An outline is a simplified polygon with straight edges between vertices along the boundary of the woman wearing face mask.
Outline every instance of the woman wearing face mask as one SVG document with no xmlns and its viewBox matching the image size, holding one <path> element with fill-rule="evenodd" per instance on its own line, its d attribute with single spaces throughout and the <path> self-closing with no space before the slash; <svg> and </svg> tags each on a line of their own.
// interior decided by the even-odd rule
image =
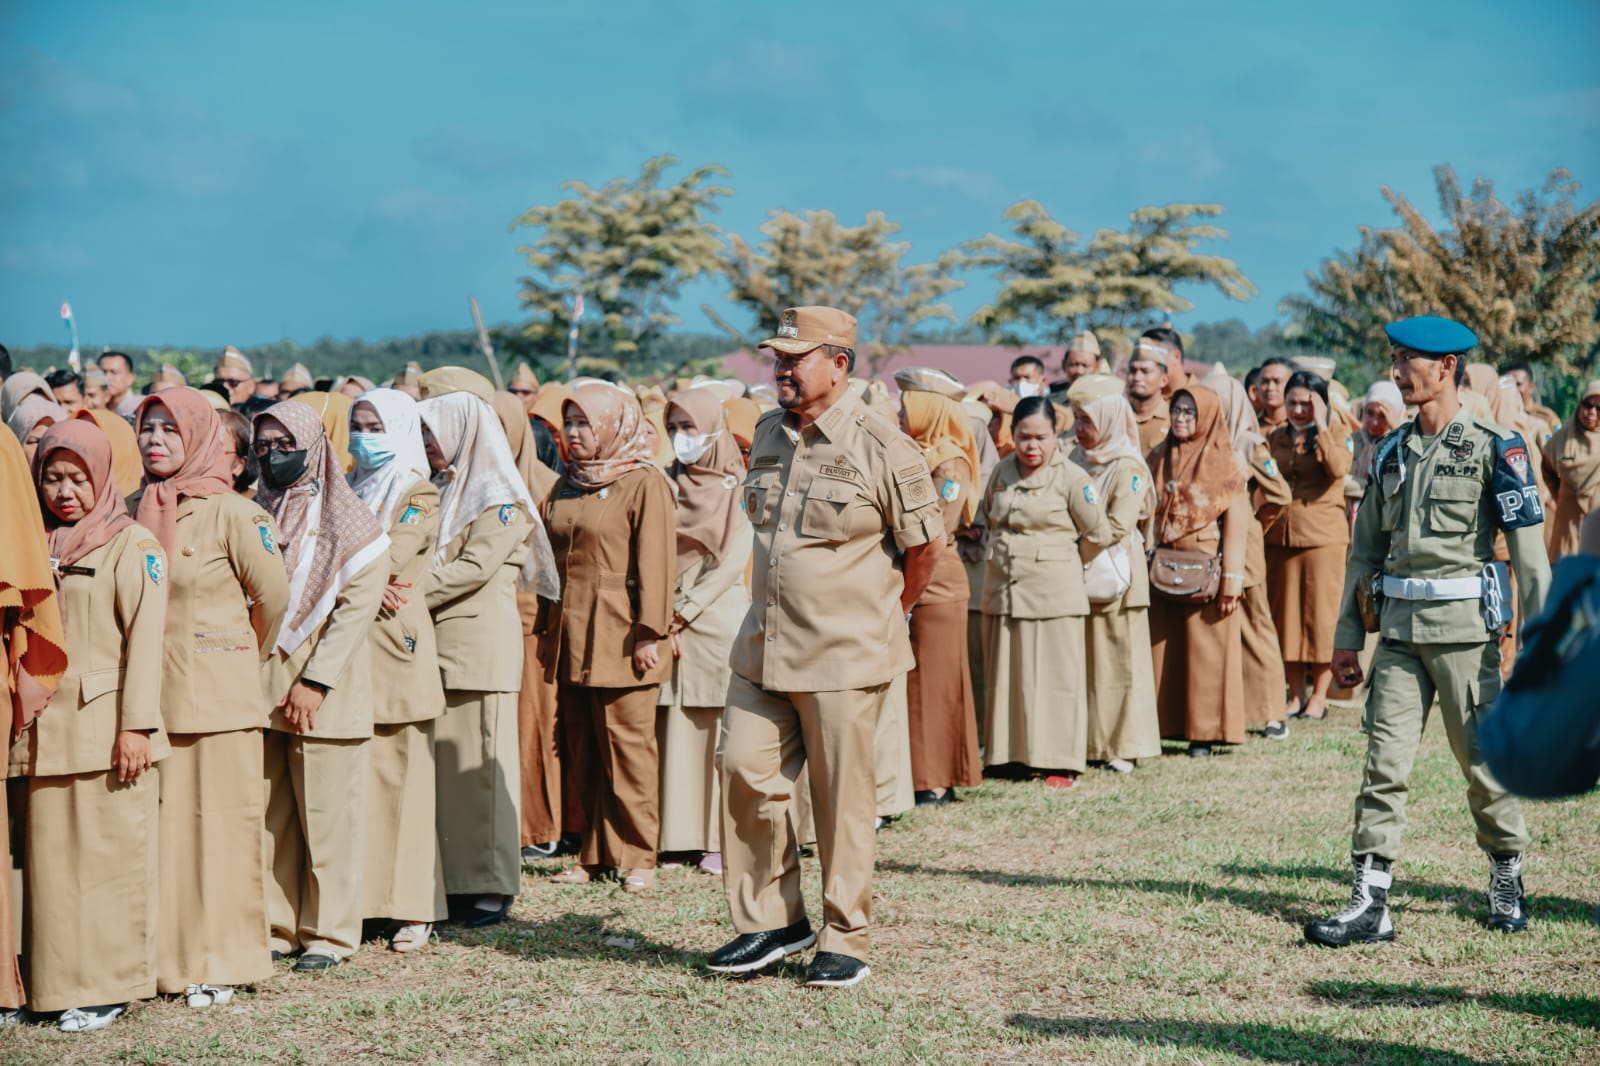
<svg viewBox="0 0 1600 1066">
<path fill-rule="evenodd" d="M 537 631 L 541 607 L 537 593 L 519 588 L 517 598 L 524 643 L 522 681 L 518 701 L 518 735 L 520 754 L 520 837 L 524 861 L 552 858 L 560 848 L 562 809 L 562 773 L 558 741 L 558 687 L 553 680 L 546 681 L 548 660 L 554 646 Z M 506 435 L 514 462 L 536 508 L 541 507 L 560 477 L 541 457 L 534 425 L 544 425 L 526 414 L 523 400 L 509 392 L 496 392 L 492 404 Z"/>
<path fill-rule="evenodd" d="M 90 1031 L 110 1025 L 131 1000 L 149 998 L 156 992 L 156 958 L 158 784 L 154 765 L 168 753 L 161 725 L 161 650 L 167 603 L 167 558 L 151 533 L 133 522 L 115 485 L 111 443 L 93 423 L 73 419 L 49 429 L 32 466 L 63 601 L 69 668 L 44 714 L 18 740 L 11 753 L 12 773 L 27 778 L 26 899 L 23 950 L 30 1007 L 35 1013 L 62 1012 L 58 1024 L 66 1032 Z"/>
<path fill-rule="evenodd" d="M 1216 598 L 1200 602 L 1155 593 L 1151 606 L 1151 637 L 1161 735 L 1188 740 L 1190 757 L 1210 756 L 1214 743 L 1237 744 L 1244 741 L 1245 708 L 1240 606 L 1251 512 L 1244 475 L 1232 446 L 1218 397 L 1211 390 L 1196 386 L 1174 393 L 1170 408 L 1171 423 L 1167 437 L 1148 457 L 1157 494 L 1148 537 L 1153 546 L 1220 556 L 1221 582 Z"/>
<path fill-rule="evenodd" d="M 989 672 L 986 697 L 986 766 L 1013 764 L 1054 771 L 1045 778 L 1050 787 L 1073 788 L 1087 761 L 1087 691 L 1082 666 L 1086 656 L 1085 618 L 1090 612 L 1083 581 L 1082 540 L 1102 548 L 1111 545 L 1113 534 L 1090 476 L 1058 447 L 1054 406 L 1042 396 L 1020 401 L 1013 414 L 1014 453 L 997 464 L 982 502 L 986 533 L 983 607 Z"/>
<path fill-rule="evenodd" d="M 434 555 L 439 523 L 439 492 L 431 483 L 415 400 L 394 389 L 376 389 L 363 393 L 352 408 L 350 446 L 355 466 L 350 486 L 388 534 L 387 583 L 377 618 L 369 631 L 373 733 L 367 795 L 364 916 L 399 922 L 389 935 L 390 947 L 397 952 L 413 951 L 427 944 L 432 923 L 448 917 L 436 828 L 435 721 L 445 708 L 432 621 L 418 586 Z"/>
<path fill-rule="evenodd" d="M 1113 545 L 1122 547 L 1127 576 L 1127 588 L 1115 599 L 1092 600 L 1086 621 L 1087 759 L 1120 773 L 1132 772 L 1138 759 L 1158 757 L 1161 752 L 1149 634 L 1149 586 L 1140 524 L 1148 514 L 1152 499 L 1151 476 L 1138 447 L 1138 426 L 1132 410 L 1123 396 L 1123 381 L 1107 375 L 1091 374 L 1076 381 L 1068 392 L 1075 408 L 1074 433 L 1078 445 L 1071 459 L 1089 474 L 1108 518 Z M 1091 547 L 1082 552 L 1091 562 L 1100 554 Z M 1113 564 L 1109 555 L 1102 568 Z"/>
<path fill-rule="evenodd" d="M 637 893 L 653 887 L 659 832 L 659 766 L 656 733 L 656 697 L 659 686 L 671 677 L 673 661 L 666 640 L 670 631 L 675 547 L 673 491 L 667 478 L 652 464 L 639 403 L 627 390 L 600 381 L 576 385 L 564 411 L 570 455 L 568 471 L 545 505 L 545 517 L 562 580 L 563 597 L 546 624 L 560 640 L 552 671 L 560 685 L 561 715 L 569 734 L 576 771 L 584 776 L 588 816 L 578 865 L 555 878 L 560 883 L 587 883 L 608 869 L 627 870 L 623 889 Z"/>
<path fill-rule="evenodd" d="M 716 755 L 723 706 L 730 678 L 729 653 L 751 599 L 742 578 L 753 547 L 751 528 L 740 505 L 739 489 L 746 469 L 738 445 L 728 430 L 720 399 L 711 389 L 691 387 L 672 394 L 664 419 L 677 459 L 668 472 L 676 491 L 676 587 L 669 635 L 671 674 L 659 688 L 656 732 L 661 764 L 659 850 L 664 853 L 695 853 L 702 871 L 721 874 L 721 797 Z"/>
<path fill-rule="evenodd" d="M 1327 382 L 1306 370 L 1292 375 L 1285 389 L 1288 423 L 1275 429 L 1268 440 L 1275 460 L 1292 490 L 1292 500 L 1266 532 L 1268 589 L 1290 690 L 1286 716 L 1319 719 L 1326 717 L 1335 627 L 1344 586 L 1345 560 L 1351 535 L 1344 504 L 1344 478 L 1351 468 L 1351 427 L 1336 413 L 1329 413 Z M 1310 694 L 1305 693 L 1308 674 L 1311 681 Z"/>
<path fill-rule="evenodd" d="M 162 713 L 172 749 L 160 772 L 160 915 L 158 923 L 157 991 L 186 994 L 189 1007 L 204 1008 L 230 1001 L 234 984 L 252 984 L 272 974 L 261 836 L 265 815 L 262 783 L 264 699 L 260 660 L 273 641 L 289 598 L 288 578 L 278 548 L 276 527 L 264 509 L 234 493 L 218 414 L 197 390 L 179 386 L 146 398 L 136 410 L 135 427 L 146 475 L 133 506 L 138 523 L 153 532 L 165 553 L 170 571 L 163 656 Z"/>
<path fill-rule="evenodd" d="M 421 589 L 433 617 L 446 710 L 436 726 L 437 820 L 447 895 L 471 898 L 464 920 L 470 928 L 503 921 L 520 886 L 520 756 L 517 737 L 517 695 L 522 677 L 523 638 L 516 598 L 520 578 L 548 598 L 554 597 L 547 541 L 527 489 L 515 465 L 505 435 L 490 404 L 467 392 L 453 392 L 423 400 L 418 406 L 428 460 L 441 493 L 439 538 Z"/>
<path fill-rule="evenodd" d="M 935 371 L 906 371 L 896 376 L 901 388 L 900 426 L 920 448 L 942 502 L 947 541 L 928 584 L 911 611 L 909 629 L 916 665 L 907 677 L 907 717 L 914 803 L 925 806 L 947 803 L 955 799 L 954 788 L 981 784 L 981 763 L 967 644 L 968 582 L 959 551 L 958 530 L 969 526 L 977 514 L 979 453 L 970 417 L 951 395 L 928 390 L 931 386 L 959 395 L 959 383 Z"/>
<path fill-rule="evenodd" d="M 290 580 L 290 600 L 275 644 L 262 669 L 271 716 L 265 750 L 266 824 L 269 863 L 268 906 L 274 952 L 285 957 L 299 953 L 296 972 L 332 969 L 359 948 L 364 902 L 366 801 L 373 719 L 370 632 L 387 587 L 389 541 L 381 525 L 344 480 L 344 472 L 315 412 L 298 402 L 284 401 L 256 418 L 254 447 L 264 482 L 258 500 L 278 522 L 282 555 Z"/>
<path fill-rule="evenodd" d="M 1579 551 L 1580 531 L 1586 516 L 1600 509 L 1600 379 L 1588 383 L 1581 394 L 1576 412 L 1556 433 L 1544 451 L 1543 460 L 1546 479 L 1555 496 L 1547 542 L 1551 559 L 1557 559 Z"/>
</svg>

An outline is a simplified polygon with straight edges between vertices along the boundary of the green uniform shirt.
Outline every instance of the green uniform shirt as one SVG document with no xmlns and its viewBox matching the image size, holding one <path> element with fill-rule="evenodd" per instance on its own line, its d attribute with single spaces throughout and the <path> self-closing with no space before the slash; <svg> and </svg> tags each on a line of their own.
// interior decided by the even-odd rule
<svg viewBox="0 0 1600 1066">
<path fill-rule="evenodd" d="M 1381 442 L 1354 527 L 1343 602 L 1335 643 L 1337 649 L 1360 650 L 1365 636 L 1354 594 L 1358 580 L 1378 571 L 1399 578 L 1457 579 L 1478 577 L 1493 557 L 1500 513 L 1492 487 L 1498 462 L 1497 449 L 1520 447 L 1520 438 L 1510 430 L 1473 416 L 1463 408 L 1432 441 L 1425 444 L 1413 422 Z M 1384 598 L 1380 634 L 1387 639 L 1426 644 L 1472 644 L 1490 640 L 1479 598 L 1436 602 Z M 1505 531 L 1518 593 L 1518 619 L 1533 618 L 1541 609 L 1551 573 L 1540 524 L 1536 522 Z"/>
</svg>

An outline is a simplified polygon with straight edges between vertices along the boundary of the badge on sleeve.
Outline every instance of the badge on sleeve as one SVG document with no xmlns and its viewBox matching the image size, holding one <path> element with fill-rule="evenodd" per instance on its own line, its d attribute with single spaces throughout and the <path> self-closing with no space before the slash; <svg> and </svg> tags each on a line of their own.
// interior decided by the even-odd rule
<svg viewBox="0 0 1600 1066">
<path fill-rule="evenodd" d="M 1083 495 L 1086 502 L 1092 505 L 1098 505 L 1098 500 L 1097 495 L 1092 484 L 1087 484 L 1083 486 Z"/>
<path fill-rule="evenodd" d="M 940 492 L 941 497 L 948 503 L 953 503 L 960 497 L 960 486 L 959 482 L 953 479 L 946 479 L 942 484 Z"/>
<path fill-rule="evenodd" d="M 1268 457 L 1263 462 L 1263 468 L 1269 477 L 1278 477 L 1279 473 L 1278 466 L 1274 458 Z"/>
<path fill-rule="evenodd" d="M 258 532 L 263 548 L 270 554 L 276 554 L 276 546 L 269 519 L 263 515 L 256 515 L 255 520 L 258 527 Z"/>
<path fill-rule="evenodd" d="M 500 507 L 498 513 L 498 517 L 502 525 L 509 525 L 514 509 L 514 505 L 508 504 Z"/>
<path fill-rule="evenodd" d="M 420 516 L 420 509 L 413 505 L 407 507 L 400 517 L 400 524 L 418 524 Z"/>
<path fill-rule="evenodd" d="M 164 578 L 165 568 L 164 561 L 160 553 L 147 551 L 145 557 L 145 567 L 147 576 L 154 585 L 160 586 Z"/>
<path fill-rule="evenodd" d="M 1142 487 L 1142 476 L 1134 472 L 1131 477 L 1131 491 L 1135 494 L 1139 493 Z"/>
<path fill-rule="evenodd" d="M 1508 531 L 1543 523 L 1544 516 L 1537 486 L 1531 478 L 1531 466 L 1526 446 L 1519 434 L 1513 433 L 1509 439 L 1494 439 L 1494 466 L 1492 476 L 1491 491 L 1496 504 L 1498 523 L 1501 530 Z"/>
</svg>

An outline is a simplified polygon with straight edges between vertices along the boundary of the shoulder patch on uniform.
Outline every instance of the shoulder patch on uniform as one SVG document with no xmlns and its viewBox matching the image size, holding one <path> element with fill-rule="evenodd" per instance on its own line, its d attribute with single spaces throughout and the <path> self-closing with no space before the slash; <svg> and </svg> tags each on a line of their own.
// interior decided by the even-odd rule
<svg viewBox="0 0 1600 1066">
<path fill-rule="evenodd" d="M 948 503 L 953 503 L 959 498 L 961 489 L 959 482 L 953 479 L 947 479 L 943 481 L 940 490 L 940 496 Z"/>
<path fill-rule="evenodd" d="M 1092 505 L 1098 504 L 1098 497 L 1092 484 L 1084 484 L 1082 491 L 1083 495 L 1086 502 Z"/>
<path fill-rule="evenodd" d="M 146 552 L 145 559 L 145 571 L 152 584 L 160 586 L 165 575 L 165 564 L 163 556 L 158 552 Z"/>
<path fill-rule="evenodd" d="M 258 520 L 258 531 L 263 548 L 270 554 L 276 554 L 276 547 L 274 538 L 270 524 Z"/>
<path fill-rule="evenodd" d="M 498 513 L 498 518 L 502 525 L 509 525 L 510 521 L 515 509 L 515 505 L 507 504 L 500 507 Z"/>
<path fill-rule="evenodd" d="M 1493 443 L 1494 467 L 1491 477 L 1491 491 L 1496 504 L 1498 524 L 1505 531 L 1541 524 L 1544 516 L 1537 485 L 1533 482 L 1531 464 L 1527 448 L 1519 434 L 1511 432 L 1508 439 L 1496 438 Z"/>
<path fill-rule="evenodd" d="M 1521 444 L 1521 436 L 1514 431 L 1490 420 L 1479 418 L 1475 416 L 1470 416 L 1471 422 L 1478 427 L 1502 441 L 1509 441 L 1514 438 Z M 1452 428 L 1460 424 L 1455 422 Z"/>
<path fill-rule="evenodd" d="M 416 505 L 409 505 L 403 512 L 399 520 L 401 524 L 416 524 L 419 522 L 421 511 Z"/>
<path fill-rule="evenodd" d="M 1275 459 L 1276 458 L 1268 457 L 1263 461 L 1263 468 L 1269 477 L 1279 477 L 1279 469 Z"/>
<path fill-rule="evenodd" d="M 1141 490 L 1143 483 L 1142 475 L 1135 473 L 1131 475 L 1131 488 L 1134 493 L 1137 493 Z"/>
</svg>

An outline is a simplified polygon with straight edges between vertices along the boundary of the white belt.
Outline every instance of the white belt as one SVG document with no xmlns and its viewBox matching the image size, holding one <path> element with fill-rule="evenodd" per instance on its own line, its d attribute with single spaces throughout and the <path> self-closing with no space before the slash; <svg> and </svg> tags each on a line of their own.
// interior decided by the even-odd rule
<svg viewBox="0 0 1600 1066">
<path fill-rule="evenodd" d="M 1382 592 L 1385 597 L 1401 600 L 1420 601 L 1445 601 L 1477 599 L 1482 595 L 1483 583 L 1482 578 L 1431 579 L 1401 578 L 1385 575 L 1382 581 Z"/>
</svg>

